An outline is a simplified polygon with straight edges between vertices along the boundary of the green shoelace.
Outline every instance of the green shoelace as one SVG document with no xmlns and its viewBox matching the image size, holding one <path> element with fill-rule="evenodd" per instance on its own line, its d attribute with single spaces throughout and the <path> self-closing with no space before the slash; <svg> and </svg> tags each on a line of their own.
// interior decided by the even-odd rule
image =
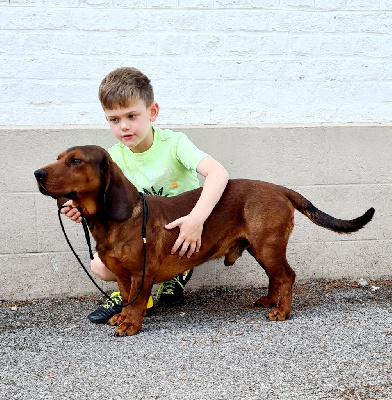
<svg viewBox="0 0 392 400">
<path fill-rule="evenodd" d="M 106 299 L 105 303 L 102 306 L 103 308 L 108 309 L 112 307 L 121 303 L 122 302 L 122 298 L 121 297 L 120 292 L 114 292 L 110 295 L 110 299 Z"/>
<path fill-rule="evenodd" d="M 158 299 L 159 295 L 162 294 L 168 294 L 170 295 L 174 293 L 174 290 L 176 283 L 179 284 L 182 289 L 184 289 L 184 286 L 180 281 L 178 277 L 175 277 L 169 281 L 161 283 L 158 288 L 155 298 Z"/>
</svg>

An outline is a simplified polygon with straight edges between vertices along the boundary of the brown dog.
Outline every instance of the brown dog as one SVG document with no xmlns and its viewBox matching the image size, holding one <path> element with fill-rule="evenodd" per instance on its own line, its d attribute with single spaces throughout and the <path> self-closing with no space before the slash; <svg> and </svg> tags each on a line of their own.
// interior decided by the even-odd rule
<svg viewBox="0 0 392 400">
<path fill-rule="evenodd" d="M 273 307 L 268 316 L 270 320 L 285 320 L 291 313 L 292 292 L 296 274 L 286 261 L 286 249 L 289 237 L 294 225 L 294 207 L 316 224 L 339 233 L 349 233 L 359 230 L 373 218 L 374 208 L 369 209 L 363 216 L 353 220 L 338 220 L 320 211 L 301 195 L 290 189 L 265 182 L 249 180 L 230 180 L 222 197 L 204 225 L 201 250 L 190 258 L 171 255 L 170 250 L 178 234 L 178 230 L 165 230 L 164 225 L 189 213 L 199 198 L 201 189 L 190 191 L 175 197 L 148 196 L 149 218 L 147 225 L 147 261 L 143 286 L 143 244 L 141 233 L 143 218 L 143 200 L 135 187 L 124 175 L 105 150 L 97 146 L 82 146 L 69 149 L 58 156 L 58 161 L 34 172 L 41 192 L 56 199 L 64 198 L 71 199 L 81 208 L 82 215 L 87 219 L 100 259 L 117 277 L 117 281 L 124 303 L 131 302 L 142 289 L 135 302 L 110 319 L 110 324 L 117 325 L 116 333 L 121 336 L 125 334 L 133 335 L 141 329 L 148 299 L 154 284 L 163 282 L 211 259 L 225 257 L 224 265 L 233 265 L 246 249 L 264 269 L 269 279 L 268 294 L 256 300 L 255 305 L 261 307 Z"/>
</svg>

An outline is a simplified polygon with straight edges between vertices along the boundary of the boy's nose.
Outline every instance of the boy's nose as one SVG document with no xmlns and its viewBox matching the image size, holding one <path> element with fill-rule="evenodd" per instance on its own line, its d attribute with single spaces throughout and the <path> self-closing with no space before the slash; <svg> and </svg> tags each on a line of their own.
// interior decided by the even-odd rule
<svg viewBox="0 0 392 400">
<path fill-rule="evenodd" d="M 129 130 L 130 128 L 127 122 L 125 121 L 121 121 L 121 125 L 119 126 L 121 126 L 121 130 Z"/>
</svg>

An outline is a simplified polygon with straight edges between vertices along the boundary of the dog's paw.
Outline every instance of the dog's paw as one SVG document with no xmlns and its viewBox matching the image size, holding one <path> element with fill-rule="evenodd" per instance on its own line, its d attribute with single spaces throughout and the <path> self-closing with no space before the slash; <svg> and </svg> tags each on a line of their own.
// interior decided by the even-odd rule
<svg viewBox="0 0 392 400">
<path fill-rule="evenodd" d="M 117 314 L 115 315 L 109 319 L 108 324 L 112 326 L 118 325 L 126 318 L 120 314 Z"/>
<path fill-rule="evenodd" d="M 275 308 L 273 308 L 268 314 L 268 319 L 271 321 L 284 321 L 288 318 L 290 317 L 290 311 L 286 311 L 279 307 Z"/>
<path fill-rule="evenodd" d="M 254 302 L 254 306 L 259 307 L 268 308 L 276 306 L 276 302 L 274 302 L 266 296 L 262 296 Z"/>
<path fill-rule="evenodd" d="M 125 321 L 120 324 L 119 323 L 115 331 L 115 335 L 118 336 L 130 336 L 134 335 L 140 331 L 141 329 L 141 323 L 140 325 L 134 324 L 130 322 Z"/>
</svg>

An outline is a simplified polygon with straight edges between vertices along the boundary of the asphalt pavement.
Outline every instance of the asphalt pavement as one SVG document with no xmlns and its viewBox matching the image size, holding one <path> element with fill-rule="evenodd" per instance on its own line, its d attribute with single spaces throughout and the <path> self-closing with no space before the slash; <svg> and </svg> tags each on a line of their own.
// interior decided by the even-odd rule
<svg viewBox="0 0 392 400">
<path fill-rule="evenodd" d="M 253 303 L 266 289 L 219 288 L 188 291 L 184 306 L 172 309 L 158 309 L 144 319 L 143 331 L 132 337 L 116 337 L 112 326 L 91 324 L 85 316 L 97 306 L 98 298 L 77 298 L 49 299 L 15 303 L 4 301 L 0 302 L 0 337 L 1 341 L 0 398 L 28 400 L 49 399 L 109 399 L 113 400 L 182 399 L 186 400 L 263 399 L 392 399 L 392 281 L 372 282 L 363 287 L 351 282 L 313 283 L 295 286 L 292 318 L 284 322 L 271 322 L 266 319 L 267 310 L 255 308 Z"/>
</svg>

